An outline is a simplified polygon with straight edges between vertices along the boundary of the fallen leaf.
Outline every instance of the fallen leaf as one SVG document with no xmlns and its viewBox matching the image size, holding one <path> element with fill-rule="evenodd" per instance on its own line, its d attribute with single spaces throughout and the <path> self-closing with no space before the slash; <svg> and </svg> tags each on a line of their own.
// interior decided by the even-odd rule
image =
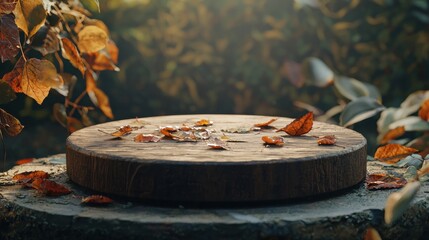
<svg viewBox="0 0 429 240">
<path fill-rule="evenodd" d="M 225 150 L 231 150 L 231 149 L 228 145 L 226 141 L 222 141 L 222 140 L 218 138 L 213 138 L 215 139 L 209 139 L 211 140 L 207 141 L 207 146 L 212 149 Z"/>
<path fill-rule="evenodd" d="M 149 134 L 139 134 L 134 137 L 134 142 L 142 142 L 146 143 L 151 142 L 158 142 L 163 138 L 155 135 Z"/>
<path fill-rule="evenodd" d="M 403 158 L 414 153 L 418 152 L 418 150 L 413 148 L 406 147 L 399 144 L 387 144 L 387 145 L 379 147 L 376 151 L 374 157 L 376 160 L 387 163 L 392 164 L 397 162 Z"/>
<path fill-rule="evenodd" d="M 238 127 L 236 128 L 231 128 L 225 129 L 221 129 L 222 132 L 232 133 L 236 133 L 243 134 L 251 132 L 252 129 L 247 127 Z"/>
<path fill-rule="evenodd" d="M 267 128 L 272 127 L 268 125 L 270 125 L 270 124 L 277 120 L 277 118 L 274 118 L 266 122 L 254 124 L 254 127 Z"/>
<path fill-rule="evenodd" d="M 32 36 L 44 25 L 46 18 L 46 12 L 43 6 L 43 0 L 34 0 L 30 1 L 26 0 L 18 0 L 15 8 L 13 12 L 16 18 L 15 22 L 20 29 L 30 38 Z"/>
<path fill-rule="evenodd" d="M 58 74 L 54 65 L 50 61 L 31 58 L 25 62 L 22 74 L 22 79 L 20 85 L 22 89 L 22 92 L 36 100 L 38 104 L 42 103 L 49 93 L 49 90 L 53 87 L 60 87 L 63 83 L 62 77 Z"/>
<path fill-rule="evenodd" d="M 0 58 L 2 63 L 8 60 L 13 60 L 17 53 L 18 55 L 20 42 L 19 41 L 19 31 L 17 26 L 15 23 L 15 18 L 13 14 L 6 14 L 4 15 L 0 15 Z"/>
<path fill-rule="evenodd" d="M 324 136 L 320 136 L 317 141 L 318 145 L 334 145 L 336 143 L 336 139 L 335 135 L 328 135 Z"/>
<path fill-rule="evenodd" d="M 175 127 L 169 126 L 165 126 L 167 127 L 160 127 L 159 132 L 160 130 L 160 134 L 161 132 L 164 136 L 172 138 L 172 133 L 177 131 L 177 128 Z"/>
<path fill-rule="evenodd" d="M 121 126 L 118 130 L 110 134 L 112 136 L 117 137 L 121 137 L 129 135 L 134 129 L 129 125 L 124 125 L 126 126 Z"/>
<path fill-rule="evenodd" d="M 14 175 L 12 179 L 16 181 L 21 182 L 31 183 L 35 178 L 45 179 L 49 178 L 49 174 L 47 172 L 41 171 L 27 171 L 29 172 L 24 172 Z"/>
<path fill-rule="evenodd" d="M 267 136 L 263 136 L 262 138 L 262 142 L 263 140 L 265 144 L 270 145 L 283 146 L 284 144 L 284 138 L 279 136 L 275 136 L 271 137 Z"/>
<path fill-rule="evenodd" d="M 171 134 L 172 139 L 181 142 L 193 142 L 197 141 L 197 138 L 192 131 L 178 131 L 176 132 Z"/>
<path fill-rule="evenodd" d="M 231 142 L 247 142 L 243 140 L 230 138 L 230 137 L 225 135 L 224 133 L 220 138 L 222 141 Z"/>
<path fill-rule="evenodd" d="M 15 8 L 17 3 L 17 0 L 2 0 L 0 3 L 0 13 L 8 14 L 12 12 Z"/>
<path fill-rule="evenodd" d="M 82 74 L 83 76 L 85 73 L 85 67 L 81 57 L 77 49 L 77 48 L 71 40 L 67 38 L 61 38 L 62 54 L 64 58 L 69 60 L 72 65 L 79 70 Z"/>
<path fill-rule="evenodd" d="M 57 196 L 66 195 L 72 192 L 71 191 L 71 190 L 63 185 L 57 183 L 53 181 L 46 179 L 39 178 L 35 178 L 32 183 L 31 186 L 33 188 L 46 195 L 51 196 Z"/>
<path fill-rule="evenodd" d="M 384 216 L 384 219 L 387 225 L 389 225 L 393 223 L 400 218 L 405 211 L 409 206 L 412 201 L 420 188 L 421 184 L 418 180 L 407 184 L 406 184 L 404 188 L 397 192 L 395 192 L 389 195 L 386 201 Z"/>
<path fill-rule="evenodd" d="M 210 138 L 211 136 L 211 132 L 209 130 L 205 129 L 192 129 L 195 131 L 193 132 L 196 138 L 202 140 L 206 140 Z"/>
<path fill-rule="evenodd" d="M 6 133 L 10 136 L 15 136 L 19 134 L 22 130 L 24 127 L 17 118 L 16 118 L 2 109 L 0 107 L 0 129 L 1 131 Z"/>
<path fill-rule="evenodd" d="M 96 26 L 85 26 L 78 34 L 78 42 L 79 50 L 82 52 L 87 53 L 91 53 L 96 52 L 106 47 L 108 37 L 106 32 L 100 28 Z"/>
<path fill-rule="evenodd" d="M 427 100 L 423 102 L 419 111 L 418 114 L 420 118 L 426 121 L 429 121 L 429 99 L 427 99 Z"/>
<path fill-rule="evenodd" d="M 202 119 L 198 121 L 194 124 L 194 126 L 199 127 L 205 126 L 209 126 L 213 125 L 213 122 L 207 119 Z"/>
<path fill-rule="evenodd" d="M 100 205 L 106 205 L 111 203 L 114 201 L 110 198 L 102 195 L 92 195 L 87 197 L 86 197 L 82 199 L 81 204 L 85 204 Z"/>
<path fill-rule="evenodd" d="M 382 239 L 377 230 L 371 227 L 369 227 L 365 232 L 364 239 L 362 240 L 382 240 Z"/>
<path fill-rule="evenodd" d="M 308 113 L 294 120 L 283 128 L 277 130 L 276 132 L 283 131 L 292 136 L 299 136 L 307 133 L 312 129 L 313 123 L 313 114 L 312 112 L 308 112 Z"/>
<path fill-rule="evenodd" d="M 15 162 L 16 165 L 20 165 L 30 163 L 34 161 L 34 158 L 23 158 L 25 159 L 20 159 Z"/>
<path fill-rule="evenodd" d="M 385 134 L 380 142 L 382 145 L 386 144 L 390 141 L 395 139 L 401 136 L 405 133 L 405 128 L 404 126 L 400 126 L 390 130 Z"/>
<path fill-rule="evenodd" d="M 404 178 L 400 178 L 388 175 L 384 173 L 379 173 L 375 174 L 371 174 L 366 177 L 365 184 L 367 189 L 372 190 L 386 189 L 399 188 L 403 187 L 407 182 Z"/>
</svg>

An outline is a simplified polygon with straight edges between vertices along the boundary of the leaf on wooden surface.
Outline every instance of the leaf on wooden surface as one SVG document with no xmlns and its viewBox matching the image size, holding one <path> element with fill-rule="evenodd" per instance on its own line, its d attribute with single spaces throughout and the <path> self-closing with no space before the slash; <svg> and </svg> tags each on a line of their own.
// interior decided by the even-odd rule
<svg viewBox="0 0 429 240">
<path fill-rule="evenodd" d="M 400 178 L 388 175 L 384 173 L 376 173 L 378 174 L 373 174 L 367 175 L 365 182 L 366 188 L 370 190 L 389 189 L 396 188 L 400 188 L 404 186 L 407 182 L 404 178 Z"/>
<path fill-rule="evenodd" d="M 8 113 L 4 110 L 0 108 L 0 130 L 5 133 L 6 133 L 10 136 L 15 136 L 19 134 L 22 130 L 24 127 L 17 118 Z"/>
<path fill-rule="evenodd" d="M 34 58 L 30 58 L 24 65 L 21 82 L 20 84 L 23 93 L 32 98 L 35 99 L 38 104 L 42 103 L 49 93 L 49 90 L 53 87 L 60 87 L 63 83 L 62 77 L 58 74 L 54 65 L 50 61 L 46 60 L 41 60 Z"/>
<path fill-rule="evenodd" d="M 108 37 L 106 32 L 100 28 L 96 26 L 85 26 L 78 34 L 78 46 L 80 51 L 86 53 L 91 53 L 96 52 L 106 47 L 107 41 L 108 41 Z"/>
<path fill-rule="evenodd" d="M 320 136 L 317 140 L 318 145 L 334 145 L 336 143 L 336 139 L 335 135 L 328 135 L 324 136 Z"/>
<path fill-rule="evenodd" d="M 380 235 L 377 230 L 372 227 L 369 227 L 365 232 L 364 239 L 362 240 L 382 240 L 381 236 Z"/>
<path fill-rule="evenodd" d="M 165 136 L 166 137 L 172 138 L 173 137 L 172 134 L 173 133 L 178 131 L 178 128 L 171 126 L 164 126 L 166 127 L 161 127 L 159 128 L 159 132 Z"/>
<path fill-rule="evenodd" d="M 199 121 L 195 122 L 194 126 L 198 127 L 209 126 L 213 125 L 213 121 L 211 121 L 207 119 L 200 119 Z"/>
<path fill-rule="evenodd" d="M 277 120 L 277 118 L 274 118 L 266 122 L 254 124 L 255 127 L 266 128 L 271 128 L 273 127 L 269 125 Z"/>
<path fill-rule="evenodd" d="M 86 60 L 93 70 L 98 71 L 108 70 L 119 71 L 119 69 L 116 65 L 118 60 L 118 49 L 114 42 L 111 40 L 109 40 L 105 49 L 103 49 L 97 52 L 92 53 L 88 53 L 84 55 L 85 60 Z"/>
<path fill-rule="evenodd" d="M 96 205 L 106 205 L 111 203 L 114 201 L 110 198 L 102 195 L 93 195 L 86 197 L 82 199 L 81 204 Z"/>
<path fill-rule="evenodd" d="M 115 118 L 114 117 L 110 104 L 108 96 L 100 89 L 95 87 L 95 88 L 92 89 L 92 91 L 88 91 L 88 95 L 93 103 L 98 107 L 100 108 L 100 109 L 104 114 L 106 116 L 111 119 Z"/>
<path fill-rule="evenodd" d="M 32 183 L 31 187 L 48 196 L 57 196 L 66 195 L 72 192 L 71 191 L 71 190 L 65 186 L 61 184 L 59 184 L 53 181 L 46 179 L 39 178 L 35 178 Z"/>
<path fill-rule="evenodd" d="M 419 111 L 418 114 L 420 118 L 426 121 L 429 121 L 429 99 L 427 99 L 427 100 L 423 102 Z"/>
<path fill-rule="evenodd" d="M 151 134 L 139 134 L 134 137 L 134 142 L 141 142 L 145 143 L 154 142 L 159 142 L 162 138 L 162 137 Z"/>
<path fill-rule="evenodd" d="M 2 63 L 8 60 L 13 60 L 17 53 L 18 55 L 20 42 L 19 41 L 19 31 L 17 26 L 15 23 L 15 18 L 13 14 L 6 14 L 4 15 L 0 15 L 0 58 Z"/>
<path fill-rule="evenodd" d="M 196 138 L 202 140 L 206 140 L 210 138 L 211 136 L 211 132 L 209 130 L 202 128 L 200 129 L 193 129 L 193 133 Z"/>
<path fill-rule="evenodd" d="M 46 19 L 46 12 L 43 6 L 43 0 L 34 0 L 30 1 L 26 0 L 18 0 L 15 8 L 13 12 L 16 17 L 15 21 L 17 25 L 29 38 L 35 34 L 44 24 Z"/>
<path fill-rule="evenodd" d="M 12 12 L 15 8 L 18 0 L 2 0 L 0 3 L 0 13 L 3 14 L 8 14 Z"/>
<path fill-rule="evenodd" d="M 385 135 L 384 133 L 382 140 L 379 143 L 383 145 L 386 144 L 390 141 L 395 139 L 401 136 L 405 133 L 405 128 L 404 126 L 400 126 L 398 127 L 397 127 L 388 131 Z"/>
<path fill-rule="evenodd" d="M 110 134 L 112 136 L 117 137 L 121 137 L 126 136 L 132 133 L 135 129 L 133 128 L 129 125 L 126 125 L 122 126 L 116 131 Z"/>
<path fill-rule="evenodd" d="M 393 223 L 400 218 L 405 211 L 409 206 L 412 201 L 420 188 L 421 184 L 418 180 L 407 184 L 400 191 L 390 194 L 386 202 L 385 206 L 384 219 L 387 225 L 389 225 Z"/>
<path fill-rule="evenodd" d="M 85 67 L 81 57 L 77 49 L 77 48 L 71 40 L 67 38 L 61 38 L 62 54 L 64 58 L 69 60 L 72 65 L 79 70 L 82 74 L 83 76 L 85 73 Z"/>
<path fill-rule="evenodd" d="M 11 87 L 7 82 L 0 79 L 0 93 L 2 93 L 0 96 L 0 104 L 4 104 L 13 101 L 15 98 L 16 100 L 16 95 Z"/>
<path fill-rule="evenodd" d="M 283 131 L 292 136 L 299 136 L 307 133 L 312 129 L 313 123 L 313 113 L 309 112 L 304 115 L 294 120 L 289 124 L 282 128 L 277 130 L 276 132 Z"/>
<path fill-rule="evenodd" d="M 250 133 L 252 129 L 251 128 L 242 126 L 242 127 L 231 128 L 225 129 L 221 129 L 222 132 L 233 133 L 237 133 L 241 134 Z"/>
<path fill-rule="evenodd" d="M 20 182 L 31 183 L 35 178 L 45 179 L 49 178 L 49 174 L 47 172 L 41 171 L 27 171 L 29 172 L 24 172 L 17 174 L 13 176 L 12 180 Z"/>
<path fill-rule="evenodd" d="M 416 149 L 400 145 L 401 144 L 387 144 L 387 145 L 379 147 L 376 151 L 374 157 L 376 160 L 387 163 L 392 164 L 397 162 L 403 158 L 414 153 L 418 152 L 418 150 Z"/>
<path fill-rule="evenodd" d="M 268 145 L 283 146 L 285 142 L 284 143 L 284 138 L 280 136 L 275 136 L 271 137 L 267 136 L 262 136 L 262 138 L 261 138 L 264 143 L 264 144 Z"/>
<path fill-rule="evenodd" d="M 193 131 L 178 131 L 176 132 L 171 134 L 172 139 L 181 142 L 196 142 L 198 140 Z"/>
<path fill-rule="evenodd" d="M 16 165 L 20 165 L 30 163 L 34 161 L 34 158 L 22 158 L 24 159 L 20 159 L 15 162 Z"/>
<path fill-rule="evenodd" d="M 342 112 L 340 116 L 340 125 L 347 127 L 371 117 L 375 115 L 386 108 L 382 105 L 375 99 L 371 97 L 360 97 L 348 103 Z"/>
<path fill-rule="evenodd" d="M 212 139 L 211 139 L 206 142 L 208 147 L 212 149 L 223 150 L 231 150 L 231 149 L 227 143 L 226 141 L 222 141 L 222 140 L 218 138 L 214 138 Z"/>
</svg>

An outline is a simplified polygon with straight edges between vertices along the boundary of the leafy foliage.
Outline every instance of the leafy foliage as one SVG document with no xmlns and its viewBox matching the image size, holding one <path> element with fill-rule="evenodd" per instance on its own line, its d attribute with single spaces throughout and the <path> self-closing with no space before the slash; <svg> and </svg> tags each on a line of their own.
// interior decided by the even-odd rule
<svg viewBox="0 0 429 240">
<path fill-rule="evenodd" d="M 5 65 L 5 69 L 11 69 L 7 66 L 13 65 L 12 69 L 1 73 L 0 90 L 1 99 L 0 103 L 6 103 L 15 99 L 15 93 L 22 93 L 34 99 L 38 104 L 42 104 L 53 88 L 66 98 L 64 104 L 56 104 L 54 110 L 55 118 L 71 132 L 91 122 L 88 118 L 87 112 L 93 108 L 78 104 L 87 93 L 97 107 L 111 119 L 113 116 L 107 95 L 97 86 L 98 71 L 109 70 L 119 70 L 116 66 L 118 51 L 114 43 L 110 38 L 108 29 L 101 21 L 90 18 L 90 14 L 82 5 L 81 1 L 62 1 L 58 0 L 48 1 L 37 0 L 33 1 L 26 1 L 22 0 L 14 1 L 7 0 L 0 3 L 0 52 L 1 62 Z M 76 80 L 81 77 L 85 78 L 90 87 L 75 98 L 73 92 Z M 64 59 L 68 60 L 80 73 L 80 75 L 66 74 Z M 83 1 L 92 10 L 99 9 L 99 1 Z M 2 131 L 6 128 L 2 124 Z M 80 121 L 76 115 L 80 115 Z"/>
</svg>

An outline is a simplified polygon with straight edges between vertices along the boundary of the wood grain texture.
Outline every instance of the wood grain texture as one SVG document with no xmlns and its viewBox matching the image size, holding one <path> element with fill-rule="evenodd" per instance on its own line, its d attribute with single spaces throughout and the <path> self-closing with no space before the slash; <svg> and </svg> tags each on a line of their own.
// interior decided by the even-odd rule
<svg viewBox="0 0 429 240">
<path fill-rule="evenodd" d="M 178 142 L 171 140 L 162 140 L 157 143 L 135 143 L 132 137 L 139 133 L 156 133 L 160 126 L 180 126 L 184 124 L 190 125 L 203 118 L 211 119 L 214 123 L 210 128 L 213 136 L 222 136 L 222 129 L 239 128 L 250 128 L 256 123 L 264 122 L 272 118 L 268 116 L 236 115 L 177 115 L 138 119 L 145 123 L 144 127 L 119 140 L 113 138 L 104 132 L 114 132 L 121 126 L 131 124 L 135 119 L 122 120 L 93 126 L 74 132 L 67 140 L 67 172 L 71 180 L 82 186 L 101 192 L 147 200 L 202 202 L 225 202 L 281 200 L 305 197 L 331 192 L 353 186 L 364 179 L 366 172 L 366 139 L 357 132 L 337 126 L 318 122 L 314 123 L 313 128 L 307 135 L 296 137 L 285 137 L 285 146 L 265 148 L 261 139 L 262 135 L 275 136 L 280 134 L 271 130 L 260 132 L 250 132 L 245 134 L 233 133 L 225 133 L 228 137 L 246 142 L 229 142 L 230 151 L 215 150 L 209 149 L 204 141 L 192 142 Z M 317 141 L 313 136 L 336 135 L 338 145 L 330 146 L 318 146 Z M 280 128 L 291 122 L 290 118 L 280 118 L 271 125 Z"/>
</svg>

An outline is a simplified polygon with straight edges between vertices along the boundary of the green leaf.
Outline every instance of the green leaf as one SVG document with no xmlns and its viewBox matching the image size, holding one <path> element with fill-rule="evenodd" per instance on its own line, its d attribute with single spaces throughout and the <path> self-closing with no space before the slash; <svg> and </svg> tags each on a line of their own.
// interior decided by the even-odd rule
<svg viewBox="0 0 429 240">
<path fill-rule="evenodd" d="M 340 125 L 347 127 L 361 121 L 371 117 L 375 115 L 386 108 L 373 98 L 369 97 L 361 97 L 349 103 L 348 103 L 344 110 L 340 116 Z"/>
<path fill-rule="evenodd" d="M 7 103 L 16 99 L 16 96 L 14 92 L 7 82 L 0 80 L 0 104 L 2 104 Z"/>
<path fill-rule="evenodd" d="M 319 87 L 324 87 L 332 83 L 334 78 L 334 74 L 332 70 L 321 60 L 317 58 L 313 57 L 308 58 L 303 61 L 302 65 L 302 72 L 305 79 L 305 81 L 307 85 L 311 85 Z"/>
<path fill-rule="evenodd" d="M 85 8 L 93 12 L 100 12 L 99 0 L 80 0 L 80 1 Z"/>
<path fill-rule="evenodd" d="M 343 76 L 335 76 L 334 81 L 334 85 L 335 87 L 342 96 L 352 101 L 360 97 L 366 96 L 371 97 L 381 102 L 381 95 L 378 90 L 374 85 L 367 83 L 362 82 L 355 79 Z"/>
<path fill-rule="evenodd" d="M 385 212 L 384 217 L 386 224 L 390 225 L 400 218 L 405 211 L 409 206 L 412 201 L 420 188 L 421 184 L 418 180 L 414 182 L 411 182 L 406 184 L 403 189 L 397 192 L 390 194 L 386 202 L 385 208 Z"/>
<path fill-rule="evenodd" d="M 403 126 L 405 127 L 405 131 L 425 131 L 429 130 L 429 122 L 425 121 L 420 118 L 416 116 L 409 116 L 411 117 L 404 118 L 400 120 L 394 122 L 389 125 L 389 129 L 393 129 L 397 127 Z"/>
</svg>

